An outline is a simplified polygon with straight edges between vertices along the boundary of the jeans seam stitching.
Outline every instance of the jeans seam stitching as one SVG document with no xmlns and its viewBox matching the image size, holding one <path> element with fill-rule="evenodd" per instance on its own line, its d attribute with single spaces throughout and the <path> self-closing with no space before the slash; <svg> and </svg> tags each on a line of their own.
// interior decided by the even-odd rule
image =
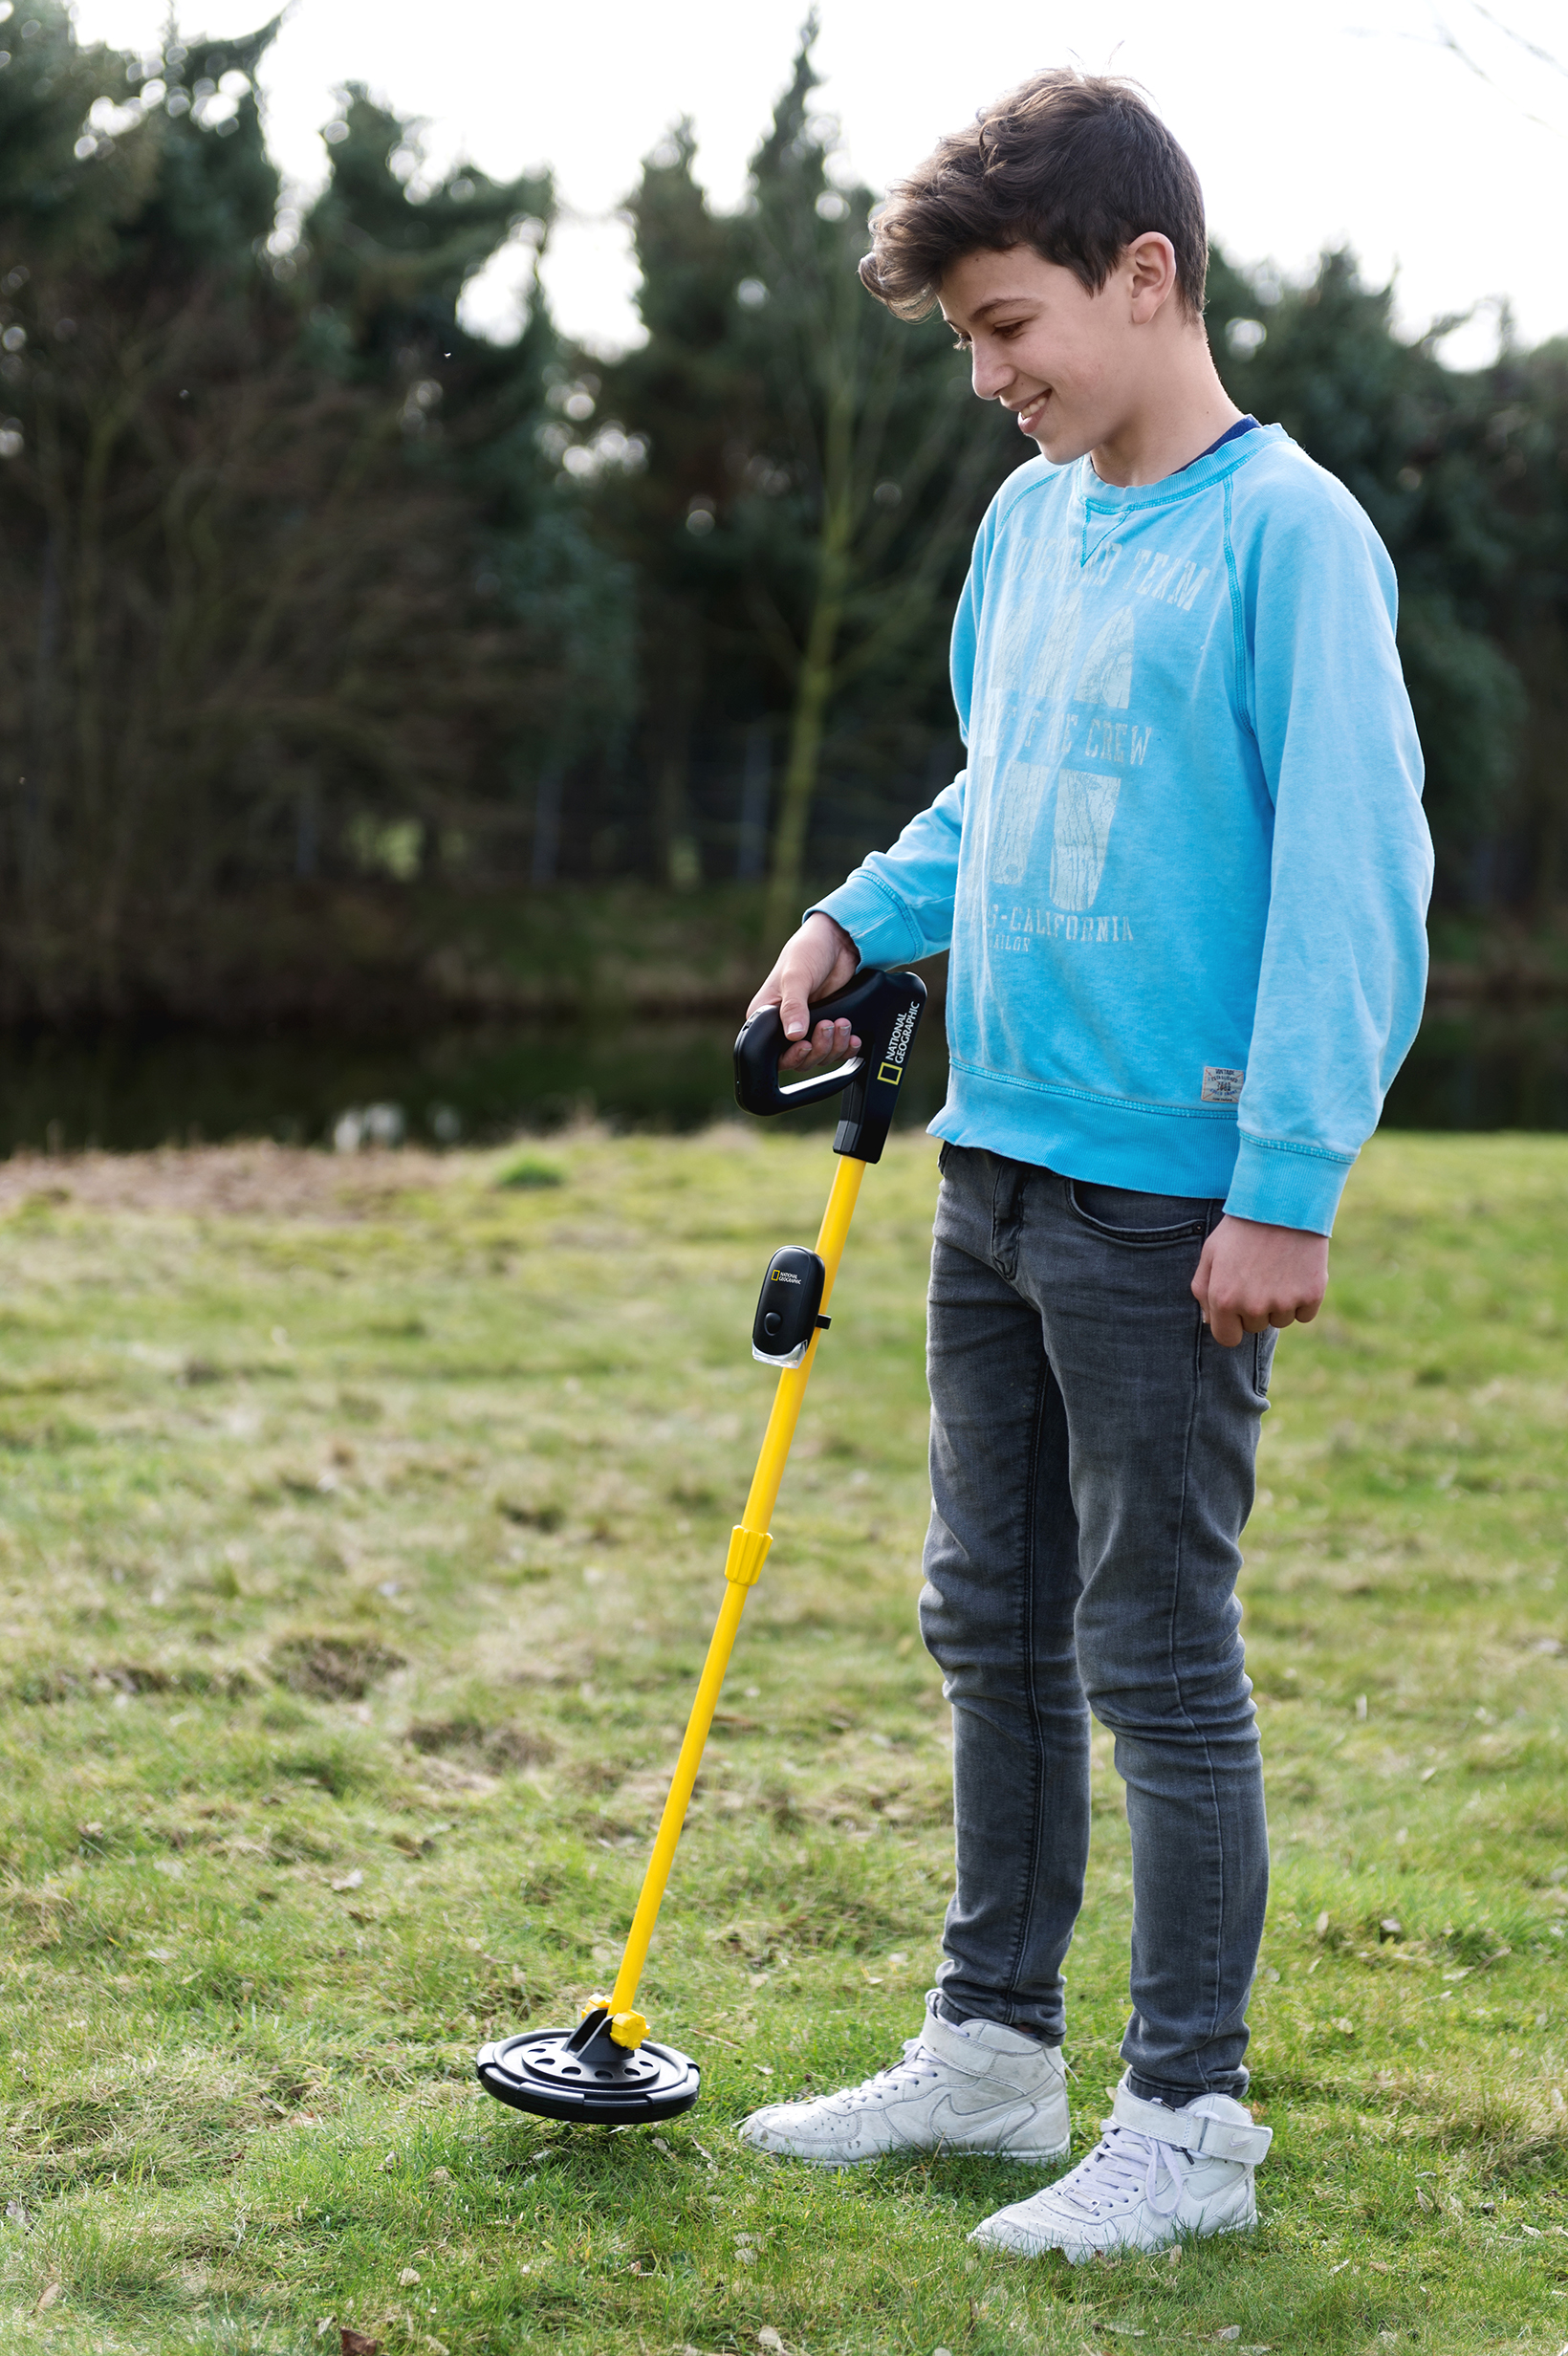
<svg viewBox="0 0 1568 2356">
<path fill-rule="evenodd" d="M 1210 2006 L 1205 2042 L 1211 2042 L 1218 2033 L 1220 1996 L 1223 1978 L 1223 1928 L 1225 1911 L 1223 1814 L 1214 1786 L 1213 1764 L 1209 1735 L 1193 1718 L 1187 1702 L 1174 1644 L 1174 1633 L 1185 1569 L 1192 1444 L 1203 1390 L 1203 1326 L 1200 1319 L 1197 1325 L 1192 1400 L 1184 1445 L 1180 1499 L 1175 1552 L 1175 1576 L 1167 1623 L 1167 1666 L 1185 1724 L 1202 1740 L 1209 1805 L 1218 1840 L 1219 1903 L 1216 1909 Z M 1207 2093 L 1209 2089 L 1209 2072 L 1200 2057 L 1194 2056 Z"/>
<path fill-rule="evenodd" d="M 1051 1369 L 1042 1336 L 1033 1415 L 1029 1468 L 1025 1492 L 1025 1575 L 1024 1589 L 1026 1686 L 1034 1752 L 1029 1865 L 1024 1896 L 1008 1972 L 1009 2012 L 1013 2011 L 1013 1993 L 1016 1988 L 1038 1887 L 1045 1810 L 1045 1742 L 1036 1685 L 1034 1639 L 1036 1567 L 1035 1518 L 1044 1413 Z"/>
</svg>

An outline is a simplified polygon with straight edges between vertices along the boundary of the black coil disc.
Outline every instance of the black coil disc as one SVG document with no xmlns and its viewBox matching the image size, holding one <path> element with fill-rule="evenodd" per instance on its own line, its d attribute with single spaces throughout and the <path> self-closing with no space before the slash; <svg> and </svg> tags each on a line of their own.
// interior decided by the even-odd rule
<svg viewBox="0 0 1568 2356">
<path fill-rule="evenodd" d="M 646 2040 L 632 2051 L 616 2044 L 602 2026 L 586 2040 L 580 2028 L 530 2031 L 486 2044 L 476 2057 L 476 2075 L 488 2093 L 515 2108 L 571 2123 L 622 2125 L 671 2117 L 691 2107 L 700 2093 L 700 2073 L 694 2062 L 675 2049 Z"/>
</svg>

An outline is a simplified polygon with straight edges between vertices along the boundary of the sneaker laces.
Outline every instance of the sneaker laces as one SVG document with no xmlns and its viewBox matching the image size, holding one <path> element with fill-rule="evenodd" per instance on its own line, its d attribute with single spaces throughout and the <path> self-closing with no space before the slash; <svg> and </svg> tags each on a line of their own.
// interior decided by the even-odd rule
<svg viewBox="0 0 1568 2356">
<path fill-rule="evenodd" d="M 1168 2218 L 1179 2207 L 1187 2179 L 1186 2153 L 1129 2127 L 1107 2124 L 1102 2140 L 1066 2178 L 1052 2188 L 1052 2196 L 1090 2219 L 1106 2207 L 1123 2205 L 1128 2198 L 1140 2193 L 1153 2214 Z"/>
<path fill-rule="evenodd" d="M 902 2061 L 855 2086 L 820 2100 L 824 2111 L 846 2112 L 862 2107 L 889 2092 L 913 2091 L 919 2084 L 940 2076 L 944 2063 L 924 2045 L 921 2036 L 904 2040 Z"/>
</svg>

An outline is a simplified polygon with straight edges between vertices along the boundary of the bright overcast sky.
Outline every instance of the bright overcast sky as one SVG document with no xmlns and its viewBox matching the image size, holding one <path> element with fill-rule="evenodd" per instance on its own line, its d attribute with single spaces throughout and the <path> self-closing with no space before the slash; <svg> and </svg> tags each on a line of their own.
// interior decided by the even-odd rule
<svg viewBox="0 0 1568 2356">
<path fill-rule="evenodd" d="M 987 100 L 1040 66 L 1070 59 L 1142 80 L 1196 162 L 1214 236 L 1235 258 L 1302 271 L 1324 245 L 1348 240 L 1372 274 L 1397 273 L 1399 316 L 1407 328 L 1506 295 L 1527 343 L 1568 331 L 1568 273 L 1561 266 L 1560 220 L 1568 171 L 1568 9 L 1546 0 L 1327 0 L 1322 13 L 1273 0 L 1120 0 L 1018 9 L 953 7 L 951 0 L 821 0 L 819 106 L 838 119 L 848 160 L 879 189 Z M 718 203 L 732 204 L 789 67 L 805 0 L 599 0 L 551 8 L 495 0 L 295 0 L 263 71 L 272 152 L 293 181 L 309 189 L 325 172 L 320 131 L 342 81 L 360 79 L 400 112 L 424 118 L 431 161 L 470 160 L 497 178 L 548 163 L 567 211 L 544 269 L 555 311 L 567 331 L 609 347 L 635 338 L 634 273 L 615 207 L 635 181 L 640 159 L 681 114 L 694 119 L 701 176 Z M 142 50 L 158 46 L 165 0 L 76 0 L 81 35 Z M 268 0 L 208 0 L 184 13 L 185 33 L 232 33 L 265 18 Z M 1451 362 L 1474 364 L 1495 348 L 1491 311 L 1446 350 Z M 505 291 L 492 281 L 488 311 L 500 323 Z"/>
</svg>

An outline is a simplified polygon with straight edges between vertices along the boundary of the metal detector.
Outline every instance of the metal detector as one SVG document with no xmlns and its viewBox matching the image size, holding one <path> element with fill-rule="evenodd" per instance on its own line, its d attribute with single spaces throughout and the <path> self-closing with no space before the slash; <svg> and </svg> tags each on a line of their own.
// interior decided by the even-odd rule
<svg viewBox="0 0 1568 2356">
<path fill-rule="evenodd" d="M 732 1531 L 725 1569 L 725 1592 L 612 1994 L 586 2008 L 577 2027 L 526 2031 L 484 2045 L 475 2060 L 479 2083 L 495 2098 L 516 2108 L 571 2123 L 625 2125 L 669 2117 L 689 2108 L 698 2099 L 701 2073 L 688 2056 L 648 2039 L 648 2023 L 635 2008 L 638 1987 L 746 1601 L 773 1543 L 769 1523 L 775 1504 L 865 1167 L 880 1160 L 927 993 L 914 973 L 866 969 L 845 989 L 810 1009 L 810 1021 L 845 1018 L 862 1044 L 850 1062 L 812 1079 L 781 1084 L 777 1062 L 787 1044 L 777 1008 L 765 1009 L 744 1025 L 734 1048 L 736 1098 L 744 1110 L 766 1118 L 845 1092 L 833 1149 L 838 1160 L 815 1251 L 793 1245 L 774 1253 L 765 1274 L 751 1333 L 752 1357 L 780 1370 L 773 1402 L 740 1525 Z"/>
</svg>

